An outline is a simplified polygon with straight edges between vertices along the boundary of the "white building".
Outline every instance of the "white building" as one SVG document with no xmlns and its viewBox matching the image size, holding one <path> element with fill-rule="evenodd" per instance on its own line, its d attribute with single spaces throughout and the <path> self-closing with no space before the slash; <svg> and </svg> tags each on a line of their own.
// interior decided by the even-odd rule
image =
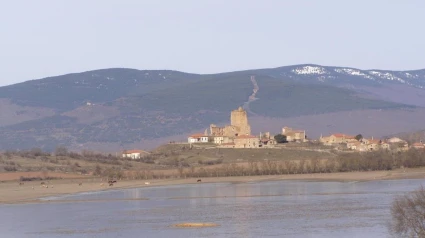
<svg viewBox="0 0 425 238">
<path fill-rule="evenodd" d="M 122 157 L 124 158 L 139 159 L 148 154 L 149 154 L 148 152 L 141 150 L 127 150 L 122 153 Z"/>
<path fill-rule="evenodd" d="M 215 144 L 219 144 L 228 143 L 232 141 L 228 138 L 230 137 L 222 136 L 215 136 L 213 137 L 213 141 Z"/>
<path fill-rule="evenodd" d="M 209 142 L 209 137 L 207 135 L 201 134 L 194 134 L 188 137 L 188 143 L 205 143 Z"/>
<path fill-rule="evenodd" d="M 407 142 L 397 137 L 393 137 L 387 140 L 388 143 L 400 143 L 401 142 L 402 143 Z"/>
</svg>

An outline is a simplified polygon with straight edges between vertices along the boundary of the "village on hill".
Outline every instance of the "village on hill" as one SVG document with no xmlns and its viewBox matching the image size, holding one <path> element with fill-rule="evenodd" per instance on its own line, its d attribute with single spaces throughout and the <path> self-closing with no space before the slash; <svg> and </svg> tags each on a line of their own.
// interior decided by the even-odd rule
<svg viewBox="0 0 425 238">
<path fill-rule="evenodd" d="M 280 133 L 272 135 L 271 132 L 260 133 L 260 135 L 252 135 L 250 126 L 248 122 L 247 112 L 241 106 L 237 109 L 232 111 L 230 117 L 230 124 L 223 127 L 219 127 L 213 124 L 203 133 L 192 134 L 188 138 L 187 143 L 191 144 L 202 143 L 212 143 L 221 148 L 276 148 L 279 144 L 290 143 L 319 143 L 326 146 L 332 146 L 341 150 L 347 150 L 363 152 L 381 150 L 381 149 L 402 151 L 410 149 L 408 148 L 424 149 L 425 145 L 422 141 L 409 145 L 407 141 L 394 137 L 386 140 L 373 138 L 365 138 L 361 135 L 350 135 L 339 133 L 335 133 L 328 136 L 322 136 L 317 140 L 312 140 L 307 137 L 306 130 L 295 129 L 285 126 Z"/>
<path fill-rule="evenodd" d="M 215 148 L 230 148 L 234 149 L 247 148 L 255 149 L 268 148 L 282 148 L 282 146 L 296 143 L 307 146 L 313 144 L 326 146 L 337 150 L 350 152 L 366 152 L 382 150 L 402 151 L 406 151 L 411 148 L 420 149 L 425 149 L 425 144 L 421 141 L 410 144 L 406 141 L 396 137 L 387 139 L 365 138 L 360 134 L 356 135 L 351 135 L 340 133 L 336 133 L 326 136 L 321 135 L 319 139 L 312 139 L 307 136 L 306 130 L 294 129 L 290 127 L 284 126 L 280 133 L 273 134 L 270 132 L 265 132 L 258 135 L 252 135 L 251 131 L 251 127 L 248 121 L 247 111 L 240 107 L 238 109 L 231 111 L 230 118 L 230 124 L 222 127 L 212 124 L 202 133 L 198 133 L 188 136 L 187 141 L 178 144 L 187 144 L 191 146 L 196 145 L 210 145 Z M 138 159 L 150 153 L 142 150 L 128 150 L 123 152 L 122 157 L 128 158 Z"/>
</svg>

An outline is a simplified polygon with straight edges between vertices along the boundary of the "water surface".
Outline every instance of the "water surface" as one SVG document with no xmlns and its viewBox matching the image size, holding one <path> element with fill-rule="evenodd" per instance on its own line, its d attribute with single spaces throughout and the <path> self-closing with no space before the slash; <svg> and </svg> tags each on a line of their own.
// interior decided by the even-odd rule
<svg viewBox="0 0 425 238">
<path fill-rule="evenodd" d="M 390 217 L 390 205 L 394 196 L 417 189 L 425 180 L 389 180 L 387 181 L 355 182 L 321 182 L 285 181 L 250 183 L 231 183 L 201 184 L 113 190 L 47 198 L 51 200 L 59 200 L 61 203 L 37 204 L 0 205 L 0 225 L 1 237 L 174 237 L 326 237 L 388 237 L 387 227 Z M 183 222 L 213 222 L 219 224 L 219 227 L 205 228 L 173 228 L 172 224 Z"/>
</svg>

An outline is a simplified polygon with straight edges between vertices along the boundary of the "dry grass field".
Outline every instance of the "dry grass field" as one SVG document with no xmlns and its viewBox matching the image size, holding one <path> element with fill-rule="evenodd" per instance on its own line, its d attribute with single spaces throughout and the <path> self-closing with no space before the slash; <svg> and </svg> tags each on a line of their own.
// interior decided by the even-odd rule
<svg viewBox="0 0 425 238">
<path fill-rule="evenodd" d="M 401 153 L 389 151 L 381 151 L 364 153 L 346 152 L 332 148 L 310 143 L 280 145 L 275 148 L 247 149 L 232 149 L 218 148 L 210 144 L 189 146 L 188 144 L 169 144 L 158 147 L 145 157 L 135 160 L 100 154 L 87 151 L 80 153 L 69 152 L 62 147 L 53 154 L 44 152 L 38 149 L 27 151 L 0 153 L 0 173 L 5 173 L 0 177 L 0 181 L 14 180 L 27 181 L 33 181 L 61 179 L 73 177 L 89 177 L 121 179 L 169 179 L 199 177 L 214 177 L 268 175 L 301 174 L 312 173 L 328 173 L 358 171 L 388 171 L 401 168 L 414 168 L 425 166 L 425 151 L 411 150 Z"/>
<path fill-rule="evenodd" d="M 210 145 L 195 146 L 191 147 L 186 144 L 170 144 L 161 146 L 154 150 L 147 156 L 137 160 L 127 159 L 85 151 L 80 153 L 69 152 L 63 148 L 54 154 L 42 152 L 38 149 L 16 152 L 0 152 L 0 203 L 13 203 L 40 202 L 39 197 L 53 196 L 83 192 L 136 187 L 197 183 L 199 179 L 203 182 L 248 182 L 291 179 L 347 181 L 363 181 L 383 179 L 425 178 L 425 150 L 411 150 L 401 153 L 396 153 L 389 151 L 382 151 L 363 153 L 343 152 L 331 148 L 306 143 L 302 144 L 282 145 L 277 148 L 261 149 L 227 149 L 217 148 Z M 118 181 L 112 186 L 107 185 L 110 179 Z"/>
</svg>

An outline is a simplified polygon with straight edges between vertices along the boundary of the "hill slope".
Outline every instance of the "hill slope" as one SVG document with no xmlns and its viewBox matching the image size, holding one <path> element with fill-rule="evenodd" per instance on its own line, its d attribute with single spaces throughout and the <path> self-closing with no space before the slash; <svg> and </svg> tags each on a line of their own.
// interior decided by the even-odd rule
<svg viewBox="0 0 425 238">
<path fill-rule="evenodd" d="M 205 129 L 210 123 L 221 124 L 229 120 L 229 111 L 244 104 L 253 93 L 254 85 L 249 78 L 254 74 L 259 90 L 255 95 L 256 99 L 246 103 L 253 115 L 280 118 L 284 118 L 359 110 L 381 109 L 392 110 L 407 108 L 414 110 L 423 104 L 414 102 L 425 102 L 425 70 L 399 72 L 376 70 L 360 70 L 349 68 L 329 67 L 313 65 L 300 65 L 268 69 L 251 70 L 211 75 L 199 75 L 165 70 L 157 71 L 126 69 L 105 69 L 29 81 L 0 88 L 0 150 L 39 147 L 50 150 L 61 144 L 76 148 L 89 143 L 108 143 L 124 148 L 147 139 L 161 138 Z M 403 87 L 404 93 L 415 92 L 410 101 L 392 92 Z M 380 90 L 380 94 L 372 93 Z"/>
<path fill-rule="evenodd" d="M 422 141 L 422 143 L 425 143 L 425 130 L 422 130 L 418 131 L 414 131 L 406 132 L 395 134 L 388 136 L 386 136 L 386 138 L 397 137 L 407 141 L 412 144 L 413 143 L 419 142 Z"/>
</svg>

